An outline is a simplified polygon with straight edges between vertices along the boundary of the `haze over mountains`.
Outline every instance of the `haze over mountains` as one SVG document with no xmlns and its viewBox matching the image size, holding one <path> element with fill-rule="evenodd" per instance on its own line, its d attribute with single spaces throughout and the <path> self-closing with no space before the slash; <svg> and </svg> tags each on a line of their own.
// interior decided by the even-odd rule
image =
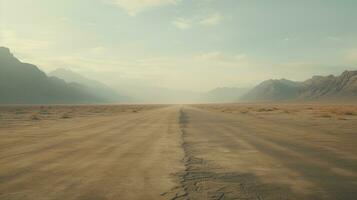
<svg viewBox="0 0 357 200">
<path fill-rule="evenodd" d="M 237 102 L 242 95 L 248 90 L 244 88 L 230 87 L 219 87 L 209 91 L 205 92 L 197 92 L 186 90 L 171 89 L 163 87 L 142 87 L 133 86 L 125 88 L 120 88 L 119 90 L 131 97 L 135 99 L 134 103 L 188 103 L 220 103 Z"/>
<path fill-rule="evenodd" d="M 61 79 L 56 77 L 50 77 L 48 76 L 36 66 L 31 64 L 21 62 L 17 58 L 13 56 L 8 48 L 0 47 L 0 103 L 5 104 L 46 104 L 50 103 L 52 104 L 95 103 L 106 103 L 111 101 L 103 96 L 92 93 L 87 86 L 72 82 L 68 83 Z"/>
<path fill-rule="evenodd" d="M 345 71 L 339 76 L 335 76 L 331 75 L 327 76 L 315 76 L 305 81 L 301 82 L 296 82 L 288 80 L 283 79 L 277 80 L 271 80 L 265 81 L 260 84 L 247 93 L 241 100 L 246 101 L 322 101 L 348 101 L 357 100 L 357 71 Z"/>
<path fill-rule="evenodd" d="M 25 103 L 23 104 L 40 103 L 58 103 L 97 102 L 99 99 L 86 93 L 82 92 L 80 85 L 74 84 L 68 84 L 64 81 L 55 77 L 47 77 L 45 73 L 41 71 L 34 65 L 21 62 L 10 53 L 9 49 L 1 47 L 0 50 L 0 96 L 1 94 L 0 102 L 8 104 Z"/>
<path fill-rule="evenodd" d="M 297 98 L 299 94 L 300 87 L 301 83 L 283 79 L 279 79 L 281 80 L 270 80 L 264 81 L 255 87 L 242 97 L 241 100 L 246 101 L 274 101 L 291 100 Z"/>
<path fill-rule="evenodd" d="M 175 90 L 162 87 L 132 87 L 112 88 L 100 82 L 85 77 L 72 71 L 65 69 L 58 69 L 51 72 L 47 75 L 34 65 L 21 62 L 11 54 L 10 50 L 0 46 L 0 104 L 66 104 L 107 103 L 226 103 L 243 101 L 244 102 L 265 102 L 288 101 L 346 101 L 357 100 L 357 71 L 345 71 L 339 76 L 313 76 L 312 78 L 302 82 L 292 81 L 284 79 L 264 81 L 252 89 L 232 87 L 220 87 L 207 92 L 195 92 L 183 90 Z"/>
<path fill-rule="evenodd" d="M 83 89 L 88 93 L 101 98 L 109 102 L 127 102 L 132 101 L 132 99 L 126 96 L 120 94 L 116 91 L 108 86 L 98 81 L 90 79 L 72 71 L 67 69 L 59 68 L 47 74 L 50 76 L 56 77 L 64 80 L 69 83 L 76 83 L 85 86 Z"/>
<path fill-rule="evenodd" d="M 238 100 L 249 91 L 249 88 L 228 87 L 219 87 L 204 93 L 201 97 L 201 101 L 211 103 L 228 103 L 240 101 Z"/>
<path fill-rule="evenodd" d="M 181 103 L 204 102 L 211 102 L 212 99 L 217 102 L 234 101 L 238 100 L 233 92 L 233 87 L 229 90 L 222 88 L 207 93 L 201 93 L 182 90 L 175 90 L 162 87 L 130 87 L 114 89 L 98 81 L 87 78 L 70 70 L 58 68 L 47 75 L 36 66 L 31 64 L 24 63 L 20 61 L 12 54 L 8 48 L 0 47 L 0 103 L 5 104 L 68 104 L 105 103 Z M 232 98 L 226 97 L 231 95 Z"/>
</svg>

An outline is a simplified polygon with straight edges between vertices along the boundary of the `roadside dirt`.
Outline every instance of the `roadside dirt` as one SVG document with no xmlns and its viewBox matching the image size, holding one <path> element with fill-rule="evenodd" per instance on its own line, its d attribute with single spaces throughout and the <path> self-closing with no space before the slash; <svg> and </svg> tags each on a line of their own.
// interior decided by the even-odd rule
<svg viewBox="0 0 357 200">
<path fill-rule="evenodd" d="M 61 113 L 72 112 L 71 118 L 51 116 L 47 118 L 43 116 L 35 120 L 25 115 L 12 119 L 10 110 L 0 113 L 7 118 L 0 119 L 0 200 L 47 200 L 51 199 L 90 200 L 141 199 L 145 200 L 168 199 L 175 200 L 193 199 L 205 199 L 284 200 L 288 199 L 297 200 L 354 200 L 357 195 L 357 116 L 344 108 L 309 106 L 303 108 L 287 105 L 283 107 L 250 105 L 243 108 L 230 105 L 200 105 L 186 106 L 151 106 L 111 107 L 86 107 L 87 111 L 66 107 Z M 52 108 L 54 116 L 61 108 Z M 26 108 L 31 113 L 39 108 Z M 327 112 L 331 117 L 325 117 Z"/>
<path fill-rule="evenodd" d="M 303 119 L 281 123 L 281 116 L 262 116 L 242 114 L 235 114 L 207 111 L 209 108 L 199 108 L 186 107 L 181 110 L 181 129 L 184 135 L 184 145 L 186 172 L 182 177 L 184 190 L 187 195 L 181 199 L 269 199 L 273 200 L 280 199 L 329 199 L 338 200 L 354 199 L 357 195 L 357 150 L 356 146 L 357 136 L 357 124 L 341 122 L 334 120 L 327 121 L 319 120 L 312 122 Z M 341 124 L 350 126 L 340 130 Z"/>
<path fill-rule="evenodd" d="M 81 199 L 86 200 L 91 199 L 95 200 L 114 199 L 165 199 L 171 197 L 160 195 L 177 186 L 176 174 L 183 170 L 182 161 L 183 153 L 181 149 L 181 140 L 178 129 L 178 107 L 170 107 L 136 113 L 127 113 L 114 116 L 82 118 L 73 120 L 59 120 L 48 123 L 39 122 L 30 127 L 14 127 L 0 130 L 0 199 L 38 199 Z"/>
</svg>

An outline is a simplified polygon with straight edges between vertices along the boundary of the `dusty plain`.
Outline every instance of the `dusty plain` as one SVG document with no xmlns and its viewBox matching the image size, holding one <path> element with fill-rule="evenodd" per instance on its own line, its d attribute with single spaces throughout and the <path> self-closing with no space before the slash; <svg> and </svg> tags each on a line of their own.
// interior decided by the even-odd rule
<svg viewBox="0 0 357 200">
<path fill-rule="evenodd" d="M 48 200 L 52 199 L 89 200 L 141 199 L 145 200 L 168 199 L 218 199 L 271 200 L 300 199 L 354 200 L 357 196 L 357 105 L 321 104 L 213 104 L 209 105 L 164 105 L 38 106 L 0 106 L 0 200 Z"/>
</svg>

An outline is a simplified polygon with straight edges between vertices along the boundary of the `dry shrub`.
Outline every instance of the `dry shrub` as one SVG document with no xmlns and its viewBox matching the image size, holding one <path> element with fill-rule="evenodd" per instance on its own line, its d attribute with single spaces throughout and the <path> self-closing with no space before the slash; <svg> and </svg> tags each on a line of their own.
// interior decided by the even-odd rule
<svg viewBox="0 0 357 200">
<path fill-rule="evenodd" d="M 256 111 L 260 112 L 271 112 L 277 110 L 274 108 L 261 108 Z"/>
<path fill-rule="evenodd" d="M 346 111 L 345 110 L 344 115 L 350 115 L 350 116 L 355 114 L 351 111 Z"/>
<path fill-rule="evenodd" d="M 63 119 L 67 119 L 72 117 L 68 114 L 68 113 L 64 113 L 61 118 Z"/>
<path fill-rule="evenodd" d="M 40 120 L 40 118 L 38 114 L 32 114 L 30 118 L 32 120 Z"/>
<path fill-rule="evenodd" d="M 289 110 L 284 110 L 283 112 L 287 114 L 290 114 L 292 112 Z"/>
<path fill-rule="evenodd" d="M 338 115 L 346 115 L 351 116 L 356 114 L 352 111 L 341 108 L 333 108 L 328 110 L 331 114 L 332 113 Z"/>
<path fill-rule="evenodd" d="M 22 110 L 15 110 L 15 113 L 16 115 L 25 114 L 26 112 Z"/>
<path fill-rule="evenodd" d="M 329 114 L 325 113 L 318 116 L 321 116 L 319 117 L 325 118 L 329 118 L 333 117 Z"/>
<path fill-rule="evenodd" d="M 41 107 L 40 112 L 40 114 L 48 114 L 49 113 L 47 109 L 45 107 Z"/>
<path fill-rule="evenodd" d="M 256 111 L 258 112 L 265 112 L 265 108 L 261 108 Z"/>
</svg>

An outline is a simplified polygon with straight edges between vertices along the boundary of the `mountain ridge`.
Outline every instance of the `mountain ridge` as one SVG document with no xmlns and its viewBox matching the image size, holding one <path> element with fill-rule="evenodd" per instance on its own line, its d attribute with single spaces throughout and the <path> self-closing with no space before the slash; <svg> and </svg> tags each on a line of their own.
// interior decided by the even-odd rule
<svg viewBox="0 0 357 200">
<path fill-rule="evenodd" d="M 22 62 L 14 56 L 8 48 L 4 47 L 0 47 L 0 104 L 76 104 L 99 103 L 108 103 L 105 99 L 86 92 L 84 86 L 74 83 L 67 83 L 63 80 L 55 77 L 49 77 L 35 65 Z"/>
<path fill-rule="evenodd" d="M 263 82 L 259 84 L 250 91 L 240 99 L 243 101 L 306 101 L 331 100 L 357 100 L 357 70 L 347 71 L 347 70 L 338 76 L 331 75 L 325 76 L 314 76 L 311 78 L 301 82 L 297 81 L 292 81 L 285 79 L 271 79 Z"/>
<path fill-rule="evenodd" d="M 96 80 L 88 78 L 71 70 L 62 68 L 57 68 L 57 69 L 47 74 L 50 76 L 57 77 L 64 80 L 68 83 L 77 83 L 86 86 L 85 90 L 89 93 L 100 97 L 114 103 L 126 101 L 127 102 L 132 101 L 132 99 L 126 96 L 121 95 L 116 91 L 110 87 Z"/>
</svg>

